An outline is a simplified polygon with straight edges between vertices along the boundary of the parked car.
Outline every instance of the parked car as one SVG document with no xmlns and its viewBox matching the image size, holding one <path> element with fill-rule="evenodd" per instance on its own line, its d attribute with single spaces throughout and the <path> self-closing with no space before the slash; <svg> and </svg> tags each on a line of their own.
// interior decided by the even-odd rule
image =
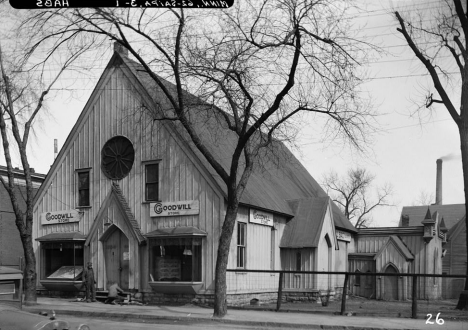
<svg viewBox="0 0 468 330">
<path fill-rule="evenodd" d="M 0 329 L 3 330 L 91 330 L 86 324 L 73 324 L 57 316 L 53 313 L 32 314 L 32 313 L 25 312 L 14 307 L 0 304 Z"/>
</svg>

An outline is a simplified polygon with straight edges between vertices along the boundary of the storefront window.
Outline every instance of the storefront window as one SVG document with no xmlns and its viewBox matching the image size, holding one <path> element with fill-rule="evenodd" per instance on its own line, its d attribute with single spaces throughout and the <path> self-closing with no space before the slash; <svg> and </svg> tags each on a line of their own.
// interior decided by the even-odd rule
<svg viewBox="0 0 468 330">
<path fill-rule="evenodd" d="M 80 280 L 83 271 L 84 259 L 84 243 L 67 242 L 63 242 L 43 242 L 41 245 L 43 256 L 43 262 L 42 279 L 53 280 Z"/>
<path fill-rule="evenodd" d="M 183 238 L 158 238 L 149 240 L 150 248 L 150 282 L 162 281 L 179 282 L 177 281 L 192 282 L 201 281 L 202 249 L 202 238 L 197 237 Z"/>
</svg>

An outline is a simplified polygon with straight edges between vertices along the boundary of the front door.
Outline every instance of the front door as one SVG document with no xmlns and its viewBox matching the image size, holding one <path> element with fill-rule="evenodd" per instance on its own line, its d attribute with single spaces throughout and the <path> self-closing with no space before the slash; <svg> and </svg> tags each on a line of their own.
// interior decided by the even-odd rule
<svg viewBox="0 0 468 330">
<path fill-rule="evenodd" d="M 116 283 L 124 290 L 128 290 L 129 286 L 129 241 L 125 234 L 119 229 L 116 226 L 113 231 L 104 243 L 104 252 L 107 280 L 107 284 L 111 281 Z"/>
<path fill-rule="evenodd" d="M 398 300 L 398 277 L 396 276 L 384 276 L 384 299 L 387 300 Z M 390 274 L 394 274 L 398 273 L 397 269 L 391 265 L 389 265 L 384 272 Z"/>
</svg>

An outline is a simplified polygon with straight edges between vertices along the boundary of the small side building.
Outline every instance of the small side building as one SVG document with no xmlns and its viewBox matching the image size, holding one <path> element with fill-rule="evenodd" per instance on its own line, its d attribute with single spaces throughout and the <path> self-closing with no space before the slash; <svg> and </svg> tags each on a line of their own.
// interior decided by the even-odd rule
<svg viewBox="0 0 468 330">
<path fill-rule="evenodd" d="M 424 217 L 425 213 L 428 209 L 432 212 L 437 212 L 442 219 L 443 217 L 442 229 L 446 231 L 446 242 L 442 247 L 442 274 L 446 274 L 450 275 L 466 273 L 467 258 L 466 243 L 465 204 L 434 204 L 425 206 L 407 206 L 402 209 L 399 226 L 402 227 L 414 226 L 420 224 Z M 444 278 L 442 282 L 442 297 L 445 299 L 458 299 L 460 293 L 464 288 L 465 278 Z"/>
<path fill-rule="evenodd" d="M 392 274 L 405 273 L 436 274 L 442 274 L 442 261 L 443 253 L 442 246 L 446 241 L 446 230 L 438 212 L 431 213 L 427 208 L 426 215 L 419 225 L 414 226 L 371 228 L 360 229 L 356 237 L 355 246 L 355 251 L 348 254 L 349 270 L 357 274 L 350 277 L 350 290 L 352 294 L 369 298 L 389 300 L 404 300 L 412 298 L 412 284 L 411 279 L 405 276 L 366 276 L 366 273 L 388 273 Z M 440 299 L 442 295 L 442 283 L 441 278 L 433 277 L 419 277 L 418 282 L 418 299 Z"/>
</svg>

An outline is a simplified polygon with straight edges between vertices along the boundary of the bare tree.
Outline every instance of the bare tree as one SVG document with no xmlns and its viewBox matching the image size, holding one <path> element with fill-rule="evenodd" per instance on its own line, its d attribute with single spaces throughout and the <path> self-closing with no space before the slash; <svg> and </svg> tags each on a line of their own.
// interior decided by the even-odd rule
<svg viewBox="0 0 468 330">
<path fill-rule="evenodd" d="M 433 10 L 427 10 L 418 14 L 417 16 L 403 15 L 397 10 L 394 14 L 399 24 L 397 31 L 401 33 L 410 48 L 418 60 L 422 63 L 429 74 L 433 84 L 433 91 L 429 89 L 423 103 L 426 108 L 432 108 L 439 104 L 445 107 L 457 126 L 460 136 L 460 141 L 465 192 L 465 201 L 466 213 L 468 214 L 468 114 L 468 68 L 466 64 L 468 58 L 467 45 L 468 26 L 467 3 L 459 0 L 444 0 Z M 459 298 L 457 309 L 468 309 L 468 281 L 465 281 L 465 287 Z M 466 238 L 467 260 L 468 258 L 468 231 L 466 231 Z M 454 84 L 458 84 L 459 88 L 454 88 Z M 455 67 L 455 74 L 450 70 Z M 466 218 L 466 224 L 468 229 L 468 218 Z M 461 100 L 457 107 L 457 99 Z"/>
<path fill-rule="evenodd" d="M 375 189 L 375 197 L 372 197 L 372 186 L 375 176 L 369 173 L 366 169 L 357 168 L 355 169 L 350 169 L 344 177 L 340 177 L 336 172 L 332 171 L 325 175 L 322 183 L 330 196 L 340 207 L 348 219 L 354 224 L 356 228 L 367 228 L 372 222 L 371 214 L 377 207 L 388 206 L 392 206 L 389 201 L 392 193 L 392 188 L 390 183 Z"/>
<path fill-rule="evenodd" d="M 41 36 L 36 45 L 50 43 L 50 52 L 58 51 L 69 41 L 84 36 L 117 42 L 131 54 L 151 78 L 168 100 L 168 107 L 155 114 L 156 120 L 172 120 L 182 126 L 190 140 L 226 184 L 227 197 L 226 212 L 219 241 L 215 274 L 215 293 L 214 316 L 221 317 L 227 313 L 226 292 L 226 272 L 230 244 L 241 197 L 252 172 L 259 169 L 261 155 L 277 141 L 291 138 L 292 123 L 313 120 L 325 135 L 345 141 L 358 148 L 365 146 L 365 137 L 373 127 L 369 121 L 374 113 L 358 95 L 358 87 L 362 81 L 356 70 L 365 56 L 364 47 L 349 36 L 349 26 L 345 14 L 349 7 L 346 2 L 338 1 L 281 0 L 265 1 L 238 1 L 231 10 L 194 12 L 192 17 L 183 10 L 108 9 L 98 8 L 82 10 L 53 10 L 34 13 L 24 26 L 35 31 L 34 37 Z M 235 139 L 230 159 L 219 160 L 211 150 L 206 138 L 197 132 L 194 121 L 197 116 L 193 102 L 206 105 L 204 114 L 214 120 Z M 185 91 L 198 96 L 195 101 Z"/>
<path fill-rule="evenodd" d="M 425 190 L 421 190 L 417 198 L 413 201 L 412 205 L 414 206 L 425 205 L 430 205 L 434 203 L 435 199 L 434 193 L 429 192 Z"/>
<path fill-rule="evenodd" d="M 27 44 L 20 38 L 13 42 L 17 36 L 15 26 L 7 23 L 8 29 L 3 29 L 1 35 L 4 43 L 0 45 L 0 138 L 2 142 L 3 154 L 7 169 L 7 178 L 0 177 L 0 182 L 6 190 L 10 199 L 15 217 L 15 223 L 18 229 L 24 252 L 24 290 L 26 303 L 36 301 L 36 262 L 33 247 L 32 229 L 33 225 L 33 201 L 35 191 L 31 177 L 31 170 L 28 156 L 31 151 L 30 142 L 34 140 L 34 126 L 44 109 L 47 100 L 53 96 L 52 90 L 62 75 L 82 53 L 86 52 L 90 44 L 69 49 L 69 56 L 63 58 L 58 62 L 53 62 L 54 70 L 44 64 L 40 65 L 26 52 Z M 25 187 L 20 189 L 15 181 L 14 167 L 17 163 L 21 164 L 25 179 Z M 25 208 L 21 206 L 24 200 Z M 3 13 L 2 17 L 9 14 Z"/>
</svg>

